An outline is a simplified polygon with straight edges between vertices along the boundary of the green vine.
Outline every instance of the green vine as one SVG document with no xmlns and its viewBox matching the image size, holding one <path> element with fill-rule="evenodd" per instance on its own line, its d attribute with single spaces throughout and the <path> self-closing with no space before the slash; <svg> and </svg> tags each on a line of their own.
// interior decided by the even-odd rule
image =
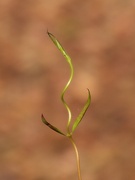
<svg viewBox="0 0 135 180">
<path fill-rule="evenodd" d="M 74 148 L 76 156 L 77 164 L 78 176 L 78 180 L 82 180 L 80 166 L 80 160 L 78 150 L 76 145 L 72 137 L 73 133 L 78 126 L 86 112 L 89 106 L 91 101 L 91 97 L 89 89 L 87 89 L 88 91 L 88 97 L 86 102 L 82 110 L 78 116 L 75 120 L 71 129 L 70 131 L 70 126 L 72 118 L 72 114 L 71 111 L 64 98 L 65 93 L 67 90 L 73 78 L 74 71 L 71 58 L 70 57 L 66 52 L 62 46 L 59 42 L 55 37 L 54 35 L 49 32 L 47 32 L 48 35 L 56 46 L 64 56 L 69 65 L 71 73 L 68 81 L 63 90 L 61 94 L 61 99 L 64 105 L 67 110 L 68 114 L 67 131 L 68 132 L 64 133 L 60 130 L 48 122 L 42 114 L 42 119 L 43 123 L 56 132 L 67 137 L 71 142 Z"/>
</svg>

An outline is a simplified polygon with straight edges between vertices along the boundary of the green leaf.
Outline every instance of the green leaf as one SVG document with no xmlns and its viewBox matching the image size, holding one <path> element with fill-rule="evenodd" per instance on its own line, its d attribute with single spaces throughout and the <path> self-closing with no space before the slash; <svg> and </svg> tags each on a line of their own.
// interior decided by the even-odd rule
<svg viewBox="0 0 135 180">
<path fill-rule="evenodd" d="M 84 106 L 78 117 L 76 119 L 73 125 L 72 129 L 72 133 L 73 133 L 81 121 L 87 110 L 89 106 L 91 101 L 91 97 L 89 89 L 88 90 L 88 98 L 85 105 Z"/>
<path fill-rule="evenodd" d="M 63 133 L 57 128 L 52 125 L 48 122 L 46 120 L 43 115 L 42 113 L 41 119 L 42 117 L 42 122 L 50 128 L 56 132 L 62 135 L 67 136 Z"/>
<path fill-rule="evenodd" d="M 71 59 L 70 57 L 66 52 L 60 43 L 55 37 L 54 35 L 47 31 L 47 33 L 50 38 L 56 46 L 61 52 L 65 57 L 69 64 L 71 64 Z M 71 66 L 72 66 L 73 65 L 71 65 Z"/>
</svg>

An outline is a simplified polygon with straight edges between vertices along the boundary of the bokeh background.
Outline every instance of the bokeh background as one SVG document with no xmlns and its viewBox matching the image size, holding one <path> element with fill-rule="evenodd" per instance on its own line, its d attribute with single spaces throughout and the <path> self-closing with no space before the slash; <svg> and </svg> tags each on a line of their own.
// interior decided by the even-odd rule
<svg viewBox="0 0 135 180">
<path fill-rule="evenodd" d="M 41 121 L 41 114 L 43 113 L 47 120 L 64 131 L 68 118 L 67 113 L 61 102 L 60 97 L 61 92 L 69 77 L 69 67 L 63 56 L 59 52 L 46 34 L 47 29 L 57 37 L 72 58 L 75 72 L 73 81 L 64 97 L 71 108 L 73 120 L 74 120 L 82 108 L 87 98 L 87 88 L 91 90 L 92 100 L 91 105 L 84 118 L 75 133 L 74 138 L 80 151 L 82 175 L 84 180 L 135 180 L 135 0 L 129 0 L 52 0 L 0 0 L 0 180 L 77 180 L 77 176 L 75 155 L 69 141 L 63 137 L 47 128 Z"/>
</svg>

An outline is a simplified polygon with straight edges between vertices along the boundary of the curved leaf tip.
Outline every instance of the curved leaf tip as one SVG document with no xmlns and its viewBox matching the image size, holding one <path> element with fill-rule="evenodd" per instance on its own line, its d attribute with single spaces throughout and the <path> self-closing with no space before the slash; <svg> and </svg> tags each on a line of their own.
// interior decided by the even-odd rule
<svg viewBox="0 0 135 180">
<path fill-rule="evenodd" d="M 73 125 L 72 130 L 72 134 L 78 126 L 86 112 L 91 102 L 91 96 L 89 88 L 88 90 L 87 88 L 88 92 L 88 98 L 82 110 L 76 119 Z"/>
<path fill-rule="evenodd" d="M 67 136 L 63 133 L 57 128 L 51 124 L 47 121 L 46 120 L 44 116 L 43 117 L 43 113 L 41 116 L 42 122 L 46 125 L 51 129 L 60 134 L 65 136 Z"/>
</svg>

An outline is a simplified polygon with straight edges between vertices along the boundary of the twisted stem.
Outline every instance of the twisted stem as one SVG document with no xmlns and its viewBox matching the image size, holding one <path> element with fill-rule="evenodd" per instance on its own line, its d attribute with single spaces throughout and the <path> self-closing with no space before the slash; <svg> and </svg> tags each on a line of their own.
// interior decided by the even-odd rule
<svg viewBox="0 0 135 180">
<path fill-rule="evenodd" d="M 53 42 L 60 51 L 64 56 L 69 65 L 70 69 L 70 75 L 69 79 L 64 88 L 61 94 L 61 99 L 66 109 L 67 109 L 68 115 L 67 130 L 67 134 L 62 133 L 60 130 L 49 123 L 48 123 L 44 117 L 43 115 L 42 118 L 42 119 L 45 124 L 53 130 L 60 134 L 61 134 L 67 137 L 71 142 L 75 151 L 77 164 L 78 178 L 78 180 L 82 180 L 81 175 L 80 164 L 80 160 L 78 150 L 76 145 L 72 137 L 72 135 L 74 131 L 77 127 L 78 125 L 81 121 L 88 108 L 90 104 L 91 98 L 89 88 L 88 91 L 88 97 L 87 102 L 86 102 L 84 107 L 76 119 L 74 123 L 71 132 L 70 129 L 70 125 L 72 117 L 71 111 L 65 100 L 64 95 L 65 97 L 65 92 L 66 92 L 73 78 L 74 71 L 71 58 L 69 56 L 64 49 L 57 39 L 56 39 L 54 35 L 53 35 L 49 32 L 47 32 L 49 36 Z"/>
<path fill-rule="evenodd" d="M 61 95 L 61 99 L 68 112 L 68 116 L 67 129 L 67 133 L 69 136 L 71 132 L 70 131 L 70 125 L 72 117 L 71 111 L 64 98 L 65 93 L 69 86 L 72 80 L 74 71 L 73 70 L 73 66 L 71 60 L 69 56 L 68 55 L 66 59 L 68 59 L 67 63 L 68 62 L 70 66 L 70 71 L 71 71 L 69 79 L 63 90 Z"/>
<path fill-rule="evenodd" d="M 70 57 L 66 52 L 60 43 L 55 37 L 54 35 L 49 32 L 47 32 L 49 36 L 60 51 L 64 56 L 70 67 L 70 76 L 68 81 L 63 90 L 61 95 L 61 99 L 63 103 L 67 110 L 68 114 L 67 130 L 67 135 L 70 135 L 71 134 L 70 129 L 70 125 L 72 117 L 71 111 L 69 107 L 66 102 L 64 97 L 65 93 L 67 90 L 73 78 L 74 71 L 71 58 Z"/>
</svg>

